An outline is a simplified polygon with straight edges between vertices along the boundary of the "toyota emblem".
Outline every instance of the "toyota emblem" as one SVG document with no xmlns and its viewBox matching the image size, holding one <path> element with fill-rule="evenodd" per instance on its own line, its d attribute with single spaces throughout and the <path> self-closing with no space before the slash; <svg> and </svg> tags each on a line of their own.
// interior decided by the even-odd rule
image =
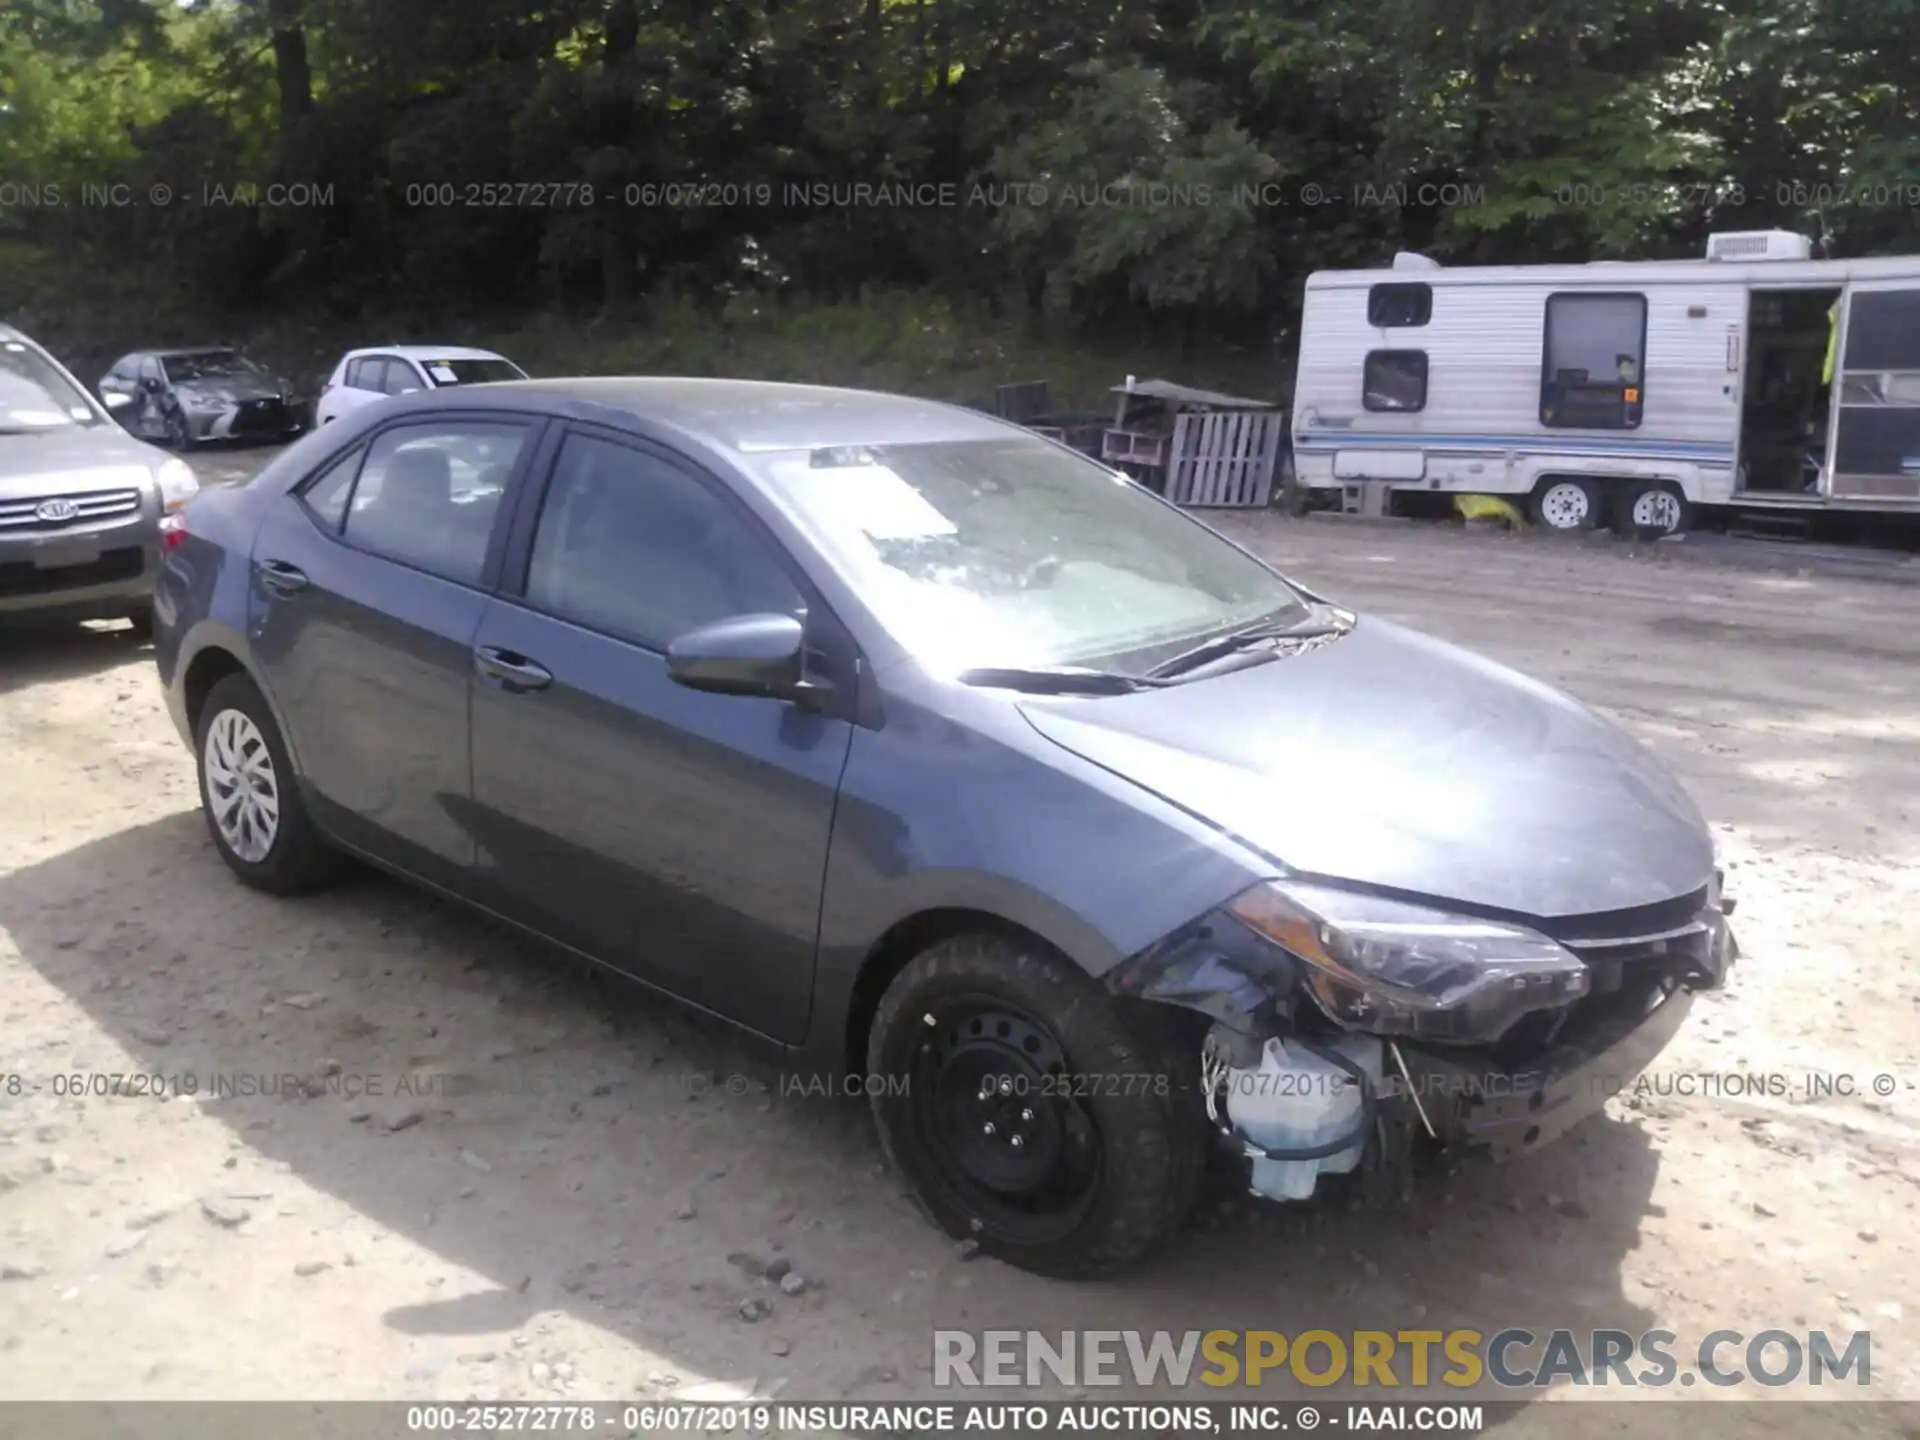
<svg viewBox="0 0 1920 1440">
<path fill-rule="evenodd" d="M 36 518 L 43 521 L 56 523 L 74 520 L 79 514 L 79 508 L 72 500 L 64 498 L 53 498 L 40 503 L 35 510 Z"/>
</svg>

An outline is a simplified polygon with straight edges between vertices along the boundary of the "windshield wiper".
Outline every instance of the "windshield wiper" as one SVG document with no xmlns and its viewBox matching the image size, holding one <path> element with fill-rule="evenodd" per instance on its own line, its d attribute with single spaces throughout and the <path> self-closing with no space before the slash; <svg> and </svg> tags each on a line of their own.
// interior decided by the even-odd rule
<svg viewBox="0 0 1920 1440">
<path fill-rule="evenodd" d="M 1171 682 L 1154 678 L 1080 667 L 1029 668 L 981 667 L 960 671 L 956 678 L 962 683 L 977 686 L 1008 689 L 1037 694 L 1057 694 L 1116 695 L 1163 687 Z"/>
<path fill-rule="evenodd" d="M 1351 618 L 1329 606 L 1319 608 L 1329 619 L 1314 615 L 1282 624 L 1266 621 L 1243 627 L 1206 641 L 1157 664 L 1145 673 L 1150 679 L 1161 679 L 1187 673 L 1237 652 L 1271 640 L 1319 640 L 1342 634 L 1351 628 Z"/>
</svg>

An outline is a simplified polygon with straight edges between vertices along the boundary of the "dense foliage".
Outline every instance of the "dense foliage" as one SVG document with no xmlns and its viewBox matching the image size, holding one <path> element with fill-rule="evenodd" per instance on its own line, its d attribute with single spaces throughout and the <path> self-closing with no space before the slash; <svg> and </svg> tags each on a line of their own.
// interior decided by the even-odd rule
<svg viewBox="0 0 1920 1440">
<path fill-rule="evenodd" d="M 1696 254 L 1708 229 L 1786 227 L 1818 235 L 1835 256 L 1920 247 L 1920 0 L 811 0 L 8 0 L 0 15 L 0 230 L 183 293 L 351 310 L 426 296 L 490 306 L 530 302 L 620 310 L 643 297 L 848 296 L 879 286 L 1088 321 L 1158 310 L 1184 326 L 1271 326 L 1311 267 L 1383 261 L 1403 247 L 1467 261 Z"/>
</svg>

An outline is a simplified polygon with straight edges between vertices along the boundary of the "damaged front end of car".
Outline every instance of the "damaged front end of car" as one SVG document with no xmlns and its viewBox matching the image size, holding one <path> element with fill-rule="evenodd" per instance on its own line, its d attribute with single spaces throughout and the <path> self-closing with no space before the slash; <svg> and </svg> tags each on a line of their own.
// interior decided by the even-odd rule
<svg viewBox="0 0 1920 1440">
<path fill-rule="evenodd" d="M 1706 888 L 1663 905 L 1537 927 L 1325 883 L 1285 878 L 1264 881 L 1130 958 L 1106 977 L 1114 994 L 1195 1011 L 1211 1020 L 1196 1061 L 1207 1114 L 1228 1150 L 1244 1163 L 1249 1190 L 1274 1200 L 1309 1200 L 1324 1177 L 1354 1174 L 1401 1195 L 1421 1162 L 1475 1154 L 1504 1158 L 1546 1144 L 1632 1085 L 1677 1031 L 1698 991 L 1720 987 L 1737 952 L 1718 873 Z"/>
</svg>

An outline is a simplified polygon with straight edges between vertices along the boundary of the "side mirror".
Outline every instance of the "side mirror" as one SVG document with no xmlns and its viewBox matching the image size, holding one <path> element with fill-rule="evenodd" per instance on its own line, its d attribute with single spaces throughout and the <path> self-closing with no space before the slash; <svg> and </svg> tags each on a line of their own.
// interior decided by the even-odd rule
<svg viewBox="0 0 1920 1440">
<path fill-rule="evenodd" d="M 800 621 L 790 615 L 752 614 L 728 618 L 689 632 L 672 641 L 666 654 L 669 677 L 689 689 L 721 694 L 793 699 L 805 691 L 803 652 L 804 634 Z"/>
</svg>

